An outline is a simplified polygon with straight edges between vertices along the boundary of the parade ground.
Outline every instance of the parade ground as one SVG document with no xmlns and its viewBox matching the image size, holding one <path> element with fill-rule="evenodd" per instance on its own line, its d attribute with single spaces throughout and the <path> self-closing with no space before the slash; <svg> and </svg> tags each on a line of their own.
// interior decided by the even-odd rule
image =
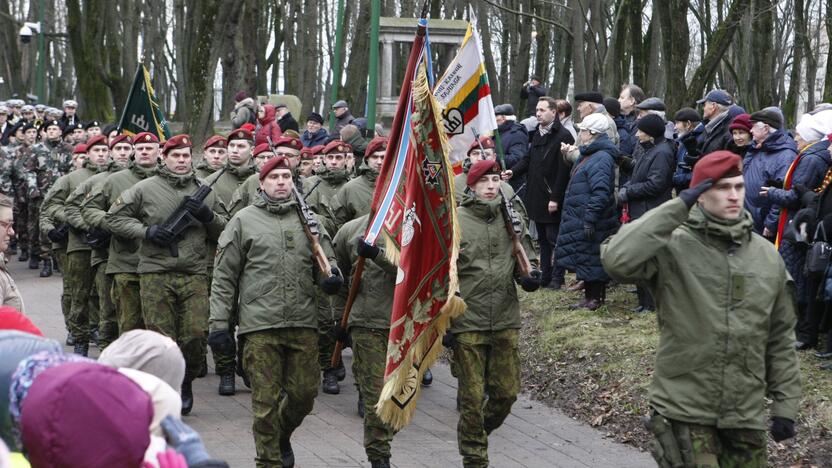
<svg viewBox="0 0 832 468">
<path fill-rule="evenodd" d="M 489 437 L 489 457 L 493 467 L 646 467 L 654 463 L 648 454 L 605 438 L 604 434 L 521 394 L 506 422 Z M 363 433 L 361 421 L 356 411 L 357 393 L 349 371 L 341 386 L 341 395 L 318 394 L 313 410 L 292 438 L 297 468 L 350 467 L 368 466 L 362 443 Z M 455 409 L 456 383 L 445 364 L 433 367 L 434 381 L 432 387 L 424 388 L 414 421 L 395 436 L 392 448 L 392 465 L 398 467 L 459 467 L 463 465 L 457 448 L 456 431 L 458 415 Z M 200 433 L 210 453 L 225 460 L 233 467 L 253 467 L 255 450 L 251 429 L 250 392 L 238 377 L 236 396 L 224 397 L 217 395 L 218 376 L 213 373 L 213 363 L 209 355 L 209 375 L 194 382 L 195 403 L 193 413 L 183 419 Z M 25 302 L 26 312 L 48 337 L 64 342 L 66 334 L 60 310 L 56 308 L 61 291 L 61 276 L 57 274 L 45 279 L 38 277 L 38 270 L 27 270 L 26 264 L 13 258 L 9 263 L 10 272 L 17 282 Z M 345 353 L 345 363 L 350 369 L 351 359 L 348 349 Z M 90 357 L 97 357 L 98 349 L 91 346 Z"/>
</svg>

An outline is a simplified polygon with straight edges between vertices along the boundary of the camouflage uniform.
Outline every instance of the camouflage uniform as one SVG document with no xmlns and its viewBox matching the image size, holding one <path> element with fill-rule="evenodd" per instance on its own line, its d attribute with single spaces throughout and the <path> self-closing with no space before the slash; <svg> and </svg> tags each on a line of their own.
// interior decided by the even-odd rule
<svg viewBox="0 0 832 468">
<path fill-rule="evenodd" d="M 32 153 L 27 160 L 23 163 L 26 169 L 28 204 L 26 227 L 29 241 L 30 255 L 37 255 L 44 261 L 49 259 L 51 243 L 39 229 L 39 215 L 43 198 L 58 178 L 69 172 L 71 165 L 72 147 L 68 144 L 59 140 L 55 141 L 46 141 L 32 146 Z"/>
<path fill-rule="evenodd" d="M 219 239 L 210 299 L 211 313 L 209 324 L 211 332 L 228 330 L 233 308 L 239 293 L 239 335 L 246 337 L 242 363 L 250 379 L 252 391 L 253 432 L 257 451 L 257 466 L 281 466 L 280 441 L 288 441 L 292 433 L 312 409 L 317 390 L 319 371 L 314 350 L 317 344 L 314 286 L 319 277 L 294 199 L 278 202 L 258 197 L 251 206 L 242 209 L 229 222 Z M 322 228 L 320 244 L 334 265 L 329 237 Z M 279 401 L 280 390 L 286 391 L 286 398 Z"/>
<path fill-rule="evenodd" d="M 90 265 L 94 288 L 98 296 L 98 308 L 99 312 L 97 325 L 99 329 L 99 348 L 103 349 L 118 337 L 117 320 L 111 294 L 112 278 L 105 274 L 107 263 L 107 254 L 108 244 L 100 247 L 90 249 Z M 72 226 L 81 226 L 84 233 L 100 226 L 91 224 L 82 212 L 82 205 L 94 189 L 102 183 L 109 176 L 125 168 L 112 162 L 107 167 L 106 171 L 99 172 L 79 185 L 66 201 L 67 218 Z"/>
<path fill-rule="evenodd" d="M 140 281 L 137 273 L 139 241 L 111 235 L 107 257 L 106 275 L 112 276 L 111 299 L 114 308 L 119 334 L 130 330 L 144 328 L 140 295 Z M 142 180 L 156 173 L 156 165 L 146 168 L 131 163 L 127 170 L 111 174 L 89 192 L 81 207 L 83 217 L 91 226 L 110 231 L 105 221 L 107 211 L 120 194 Z"/>
<path fill-rule="evenodd" d="M 488 467 L 488 434 L 500 426 L 509 413 L 520 387 L 520 364 L 518 346 L 518 337 L 521 324 L 519 303 L 515 283 L 516 261 L 512 254 L 511 240 L 506 230 L 499 199 L 490 201 L 480 200 L 468 193 L 458 211 L 461 232 L 460 251 L 457 263 L 461 295 L 468 305 L 466 312 L 452 321 L 450 330 L 456 338 L 453 354 L 458 381 L 458 399 L 460 407 L 460 417 L 457 430 L 459 449 L 465 467 Z M 525 226 L 522 241 L 531 261 L 537 263 Z"/>
<path fill-rule="evenodd" d="M 64 175 L 59 178 L 47 193 L 41 206 L 40 221 L 40 229 L 42 233 L 47 233 L 65 223 L 65 213 L 63 209 L 62 203 L 56 203 L 55 198 L 55 193 L 66 194 L 68 191 L 69 175 Z M 52 242 L 52 251 L 64 273 L 62 277 L 61 307 L 67 330 L 71 331 L 69 316 L 71 309 L 71 294 L 72 280 L 66 272 L 67 258 L 67 240 L 57 242 Z M 63 221 L 56 220 L 56 217 L 60 217 Z"/>
<path fill-rule="evenodd" d="M 114 235 L 141 243 L 137 271 L 140 277 L 140 288 L 143 316 L 147 328 L 167 335 L 178 342 L 186 361 L 185 384 L 189 385 L 201 369 L 206 352 L 206 337 L 208 313 L 208 294 L 206 248 L 208 239 L 218 236 L 226 222 L 225 208 L 212 191 L 203 202 L 215 213 L 212 221 L 187 228 L 178 241 L 179 257 L 173 257 L 168 247 L 144 240 L 148 226 L 162 224 L 175 212 L 185 197 L 194 194 L 201 183 L 192 172 L 182 175 L 173 173 L 162 165 L 157 174 L 139 182 L 121 194 L 111 206 L 104 221 Z"/>
<path fill-rule="evenodd" d="M 28 172 L 26 163 L 31 159 L 32 153 L 32 146 L 28 146 L 23 144 L 20 144 L 15 147 L 13 154 L 14 164 L 15 169 L 13 173 L 13 184 L 15 197 L 14 202 L 14 210 L 15 230 L 19 247 L 22 253 L 28 251 L 30 244 L 27 226 L 29 203 L 29 181 L 27 176 Z"/>
<path fill-rule="evenodd" d="M 353 373 L 363 399 L 364 409 L 364 445 L 367 456 L 370 461 L 390 458 L 390 444 L 395 432 L 390 426 L 382 422 L 375 411 L 375 404 L 378 400 L 384 383 L 388 339 L 397 267 L 387 260 L 383 252 L 373 260 L 367 259 L 358 292 L 349 319 L 348 325 L 353 353 Z M 345 224 L 336 235 L 333 242 L 339 268 L 347 278 L 358 257 L 356 247 L 359 238 L 363 235 L 369 220 L 368 214 Z"/>
<path fill-rule="evenodd" d="M 2 147 L 0 147 L 0 193 L 1 193 L 9 197 L 14 197 L 15 192 L 14 187 L 14 181 L 16 178 L 16 170 L 13 157 Z"/>
</svg>

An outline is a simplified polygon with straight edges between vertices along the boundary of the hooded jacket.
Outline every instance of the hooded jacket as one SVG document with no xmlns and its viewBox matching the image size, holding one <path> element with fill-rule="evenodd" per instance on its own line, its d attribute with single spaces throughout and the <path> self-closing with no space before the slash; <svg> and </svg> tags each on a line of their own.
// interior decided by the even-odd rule
<svg viewBox="0 0 832 468">
<path fill-rule="evenodd" d="M 256 106 L 253 98 L 248 97 L 235 104 L 234 110 L 231 113 L 231 122 L 234 129 L 240 128 L 243 124 L 250 123 L 254 124 L 256 121 Z"/>
<path fill-rule="evenodd" d="M 282 131 L 279 125 L 275 119 L 276 114 L 276 110 L 274 106 L 270 104 L 263 105 L 264 113 L 264 117 L 258 119 L 260 126 L 255 133 L 255 146 L 260 144 L 267 143 L 270 136 L 272 143 L 276 142 L 282 135 Z"/>
<path fill-rule="evenodd" d="M 673 420 L 728 429 L 766 430 L 766 397 L 773 399 L 770 414 L 795 421 L 800 399 L 800 369 L 794 345 L 795 312 L 791 281 L 781 258 L 772 244 L 753 232 L 751 216 L 747 213 L 735 221 L 718 220 L 696 206 L 689 211 L 682 199 L 676 198 L 651 211 L 639 220 L 628 224 L 602 245 L 601 258 L 606 271 L 617 281 L 646 284 L 655 299 L 660 335 L 653 378 L 649 390 L 649 403 L 658 413 Z"/>
<path fill-rule="evenodd" d="M 769 197 L 760 195 L 760 189 L 764 186 L 782 187 L 788 170 L 796 156 L 796 145 L 793 139 L 781 130 L 777 130 L 758 146 L 750 148 L 743 159 L 743 174 L 745 182 L 745 208 L 750 212 L 753 219 L 755 232 L 762 233 L 764 228 L 768 228 L 772 232 L 776 232 L 779 215 L 779 206 Z"/>
</svg>

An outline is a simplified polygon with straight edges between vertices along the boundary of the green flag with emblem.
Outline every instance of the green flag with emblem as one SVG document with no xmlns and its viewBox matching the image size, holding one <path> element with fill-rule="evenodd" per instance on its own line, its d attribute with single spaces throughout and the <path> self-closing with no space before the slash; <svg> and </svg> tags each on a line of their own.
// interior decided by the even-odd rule
<svg viewBox="0 0 832 468">
<path fill-rule="evenodd" d="M 119 132 L 133 136 L 142 132 L 149 132 L 154 134 L 163 142 L 171 136 L 169 128 L 163 112 L 156 100 L 148 71 L 144 65 L 140 64 L 137 69 L 135 78 L 127 99 L 118 128 Z"/>
</svg>

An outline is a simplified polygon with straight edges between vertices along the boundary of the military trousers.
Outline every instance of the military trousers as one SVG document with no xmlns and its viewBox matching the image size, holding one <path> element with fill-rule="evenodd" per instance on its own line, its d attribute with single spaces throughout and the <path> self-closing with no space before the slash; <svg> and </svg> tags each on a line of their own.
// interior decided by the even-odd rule
<svg viewBox="0 0 832 468">
<path fill-rule="evenodd" d="M 182 352 L 186 363 L 184 382 L 192 382 L 201 369 L 206 354 L 209 307 L 207 276 L 199 274 L 173 273 L 140 273 L 140 293 L 143 317 L 147 329 L 164 334 L 176 341 Z"/>
<path fill-rule="evenodd" d="M 253 432 L 256 450 L 256 467 L 282 467 L 280 440 L 289 440 L 293 432 L 312 410 L 318 387 L 319 368 L 315 351 L 317 344 L 317 330 L 310 328 L 281 328 L 252 332 L 244 335 L 243 363 L 250 380 L 252 392 Z M 285 398 L 280 398 L 281 390 L 285 391 Z"/>
<path fill-rule="evenodd" d="M 344 300 L 341 296 L 331 296 L 326 294 L 317 286 L 315 286 L 315 293 L 317 306 L 318 322 L 318 348 L 319 362 L 321 371 L 326 371 L 331 368 L 331 359 L 335 349 L 336 342 L 335 331 L 334 332 L 335 325 L 340 318 L 340 314 L 336 317 L 336 308 L 342 311 Z"/>
<path fill-rule="evenodd" d="M 368 460 L 390 458 L 390 445 L 395 432 L 391 427 L 380 420 L 375 410 L 375 406 L 379 399 L 384 382 L 389 329 L 373 329 L 361 327 L 351 327 L 350 332 L 353 354 L 353 361 L 352 365 L 353 373 L 363 399 L 364 409 L 364 445 Z"/>
<path fill-rule="evenodd" d="M 140 290 L 140 279 L 138 274 L 130 273 L 117 273 L 113 275 L 112 287 L 110 291 L 111 297 L 115 312 L 119 334 L 135 329 L 145 329 L 144 320 L 142 314 L 142 308 Z"/>
<path fill-rule="evenodd" d="M 63 270 L 62 278 L 61 309 L 67 330 L 71 331 L 69 316 L 71 308 L 71 297 L 70 290 L 67 284 L 68 280 L 68 276 L 66 273 L 67 256 L 66 247 L 65 245 L 59 248 L 53 247 L 53 252 L 59 266 Z"/>
<path fill-rule="evenodd" d="M 29 241 L 27 225 L 28 219 L 29 198 L 25 194 L 27 191 L 24 185 L 24 188 L 18 188 L 15 195 L 14 210 L 14 229 L 17 238 L 18 248 L 22 251 L 29 248 Z"/>
<path fill-rule="evenodd" d="M 767 435 L 765 431 L 752 429 L 723 429 L 711 426 L 705 426 L 668 419 L 654 411 L 649 421 L 649 427 L 654 437 L 650 445 L 651 453 L 660 468 L 763 468 L 767 466 Z"/>
<path fill-rule="evenodd" d="M 93 279 L 93 274 L 90 262 L 90 250 L 80 250 L 67 253 L 65 267 L 63 271 L 64 287 L 70 295 L 69 325 L 70 332 L 78 343 L 86 343 L 89 339 L 91 324 L 98 327 L 98 296 Z"/>
<path fill-rule="evenodd" d="M 515 329 L 508 330 L 465 332 L 457 334 L 454 355 L 458 381 L 458 398 L 460 406 L 460 417 L 457 429 L 459 451 L 463 458 L 463 466 L 467 468 L 471 467 L 484 468 L 488 467 L 488 435 L 502 424 L 508 415 L 520 389 L 520 363 L 518 345 L 519 330 Z"/>
<path fill-rule="evenodd" d="M 99 305 L 99 320 L 98 324 L 99 332 L 99 348 L 103 350 L 107 346 L 119 336 L 118 323 L 114 305 L 112 299 L 111 292 L 113 281 L 113 277 L 105 273 L 107 262 L 102 262 L 93 267 L 95 287 L 98 293 Z"/>
<path fill-rule="evenodd" d="M 28 205 L 26 213 L 26 220 L 25 224 L 27 235 L 29 252 L 31 256 L 35 256 L 43 260 L 48 260 L 50 251 L 51 243 L 46 239 L 42 239 L 39 226 L 39 221 L 40 209 L 43 199 L 41 198 L 36 198 L 28 201 Z"/>
</svg>

